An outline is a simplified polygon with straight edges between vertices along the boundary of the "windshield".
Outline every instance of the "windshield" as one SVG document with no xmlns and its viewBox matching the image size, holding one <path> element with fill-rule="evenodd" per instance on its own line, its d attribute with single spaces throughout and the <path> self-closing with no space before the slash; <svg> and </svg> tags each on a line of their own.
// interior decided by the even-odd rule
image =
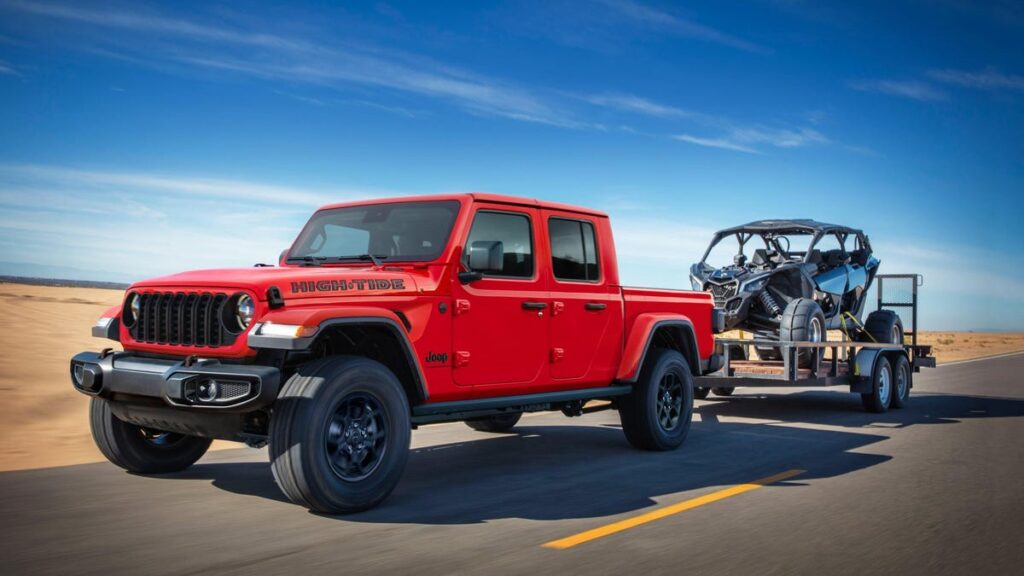
<svg viewBox="0 0 1024 576">
<path fill-rule="evenodd" d="M 422 262 L 436 259 L 445 247 L 459 209 L 459 201 L 390 203 L 348 207 L 318 211 L 310 220 L 299 236 L 288 257 L 288 261 L 327 262 L 334 261 L 377 260 Z"/>
</svg>

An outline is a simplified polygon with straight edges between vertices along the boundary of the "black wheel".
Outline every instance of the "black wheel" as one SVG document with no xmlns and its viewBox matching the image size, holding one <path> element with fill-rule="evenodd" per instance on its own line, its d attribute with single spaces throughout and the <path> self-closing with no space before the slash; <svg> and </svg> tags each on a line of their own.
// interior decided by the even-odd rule
<svg viewBox="0 0 1024 576">
<path fill-rule="evenodd" d="M 793 300 L 786 306 L 781 319 L 779 336 L 781 341 L 802 342 L 821 342 L 825 340 L 826 334 L 824 315 L 818 303 L 811 299 L 805 298 L 798 298 Z M 803 368 L 808 367 L 813 367 L 821 356 L 821 351 L 813 349 L 800 349 L 797 354 L 798 366 Z"/>
<path fill-rule="evenodd" d="M 522 416 L 522 412 L 507 413 L 468 420 L 464 422 L 471 428 L 478 431 L 494 433 L 500 433 L 507 432 L 513 428 L 518 422 Z"/>
<path fill-rule="evenodd" d="M 104 399 L 92 398 L 90 405 L 90 425 L 93 438 L 100 451 L 112 463 L 133 473 L 152 474 L 176 472 L 186 469 L 202 457 L 208 449 L 212 441 L 208 439 L 149 429 L 121 421 L 112 413 L 109 403 Z"/>
<path fill-rule="evenodd" d="M 711 390 L 710 388 L 696 387 L 693 390 L 693 394 L 695 399 L 700 399 L 702 400 L 707 398 Z"/>
<path fill-rule="evenodd" d="M 876 359 L 872 377 L 872 391 L 861 395 L 863 405 L 867 411 L 875 413 L 882 413 L 888 410 L 893 391 L 893 373 L 891 364 L 885 357 L 880 356 Z"/>
<path fill-rule="evenodd" d="M 870 314 L 864 324 L 864 329 L 870 337 L 861 339 L 879 343 L 896 344 L 902 345 L 904 332 L 902 322 L 896 313 L 890 310 L 876 310 Z"/>
<path fill-rule="evenodd" d="M 912 371 L 909 360 L 903 355 L 899 355 L 892 364 L 893 376 L 893 390 L 891 403 L 891 407 L 895 409 L 901 409 L 906 407 L 909 402 L 910 390 L 912 386 Z"/>
<path fill-rule="evenodd" d="M 410 418 L 408 401 L 401 384 L 389 369 L 375 361 L 359 357 L 336 357 L 305 364 L 286 382 L 275 405 L 270 425 L 269 449 L 273 475 L 278 485 L 289 499 L 316 512 L 333 514 L 355 512 L 373 507 L 386 498 L 398 483 L 407 461 L 410 438 Z"/>
<path fill-rule="evenodd" d="M 692 375 L 685 359 L 680 353 L 673 350 L 657 349 L 645 360 L 640 376 L 631 393 L 622 399 L 619 408 L 620 420 L 627 439 L 634 447 L 645 450 L 662 451 L 676 449 L 685 439 L 692 419 L 693 401 Z"/>
<path fill-rule="evenodd" d="M 712 389 L 712 390 L 716 396 L 728 397 L 732 395 L 734 391 L 735 387 L 716 387 Z"/>
</svg>

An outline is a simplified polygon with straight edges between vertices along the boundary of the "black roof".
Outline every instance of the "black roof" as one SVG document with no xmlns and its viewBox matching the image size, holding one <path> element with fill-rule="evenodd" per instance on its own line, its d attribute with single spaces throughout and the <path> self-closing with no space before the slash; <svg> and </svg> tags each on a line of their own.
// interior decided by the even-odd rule
<svg viewBox="0 0 1024 576">
<path fill-rule="evenodd" d="M 721 230 L 716 234 L 721 236 L 744 232 L 752 233 L 773 232 L 784 234 L 802 233 L 807 234 L 816 234 L 820 232 L 831 232 L 862 233 L 859 229 L 839 225 L 820 222 L 808 219 L 779 219 L 777 220 L 762 220 L 751 222 L 747 224 Z"/>
</svg>

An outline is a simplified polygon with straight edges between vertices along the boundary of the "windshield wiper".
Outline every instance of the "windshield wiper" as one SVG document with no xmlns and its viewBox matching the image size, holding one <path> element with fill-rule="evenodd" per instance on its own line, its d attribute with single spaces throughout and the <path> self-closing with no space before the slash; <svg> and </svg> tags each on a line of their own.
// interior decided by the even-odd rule
<svg viewBox="0 0 1024 576">
<path fill-rule="evenodd" d="M 303 256 L 289 257 L 285 260 L 290 263 L 293 262 L 300 262 L 306 266 L 320 266 L 323 262 L 327 260 L 327 257 L 306 255 L 308 256 Z"/>
<path fill-rule="evenodd" d="M 365 261 L 368 260 L 373 262 L 374 265 L 379 267 L 382 266 L 382 260 L 386 259 L 389 256 L 383 255 L 376 255 L 367 253 L 369 254 L 358 255 L 357 259 Z"/>
</svg>

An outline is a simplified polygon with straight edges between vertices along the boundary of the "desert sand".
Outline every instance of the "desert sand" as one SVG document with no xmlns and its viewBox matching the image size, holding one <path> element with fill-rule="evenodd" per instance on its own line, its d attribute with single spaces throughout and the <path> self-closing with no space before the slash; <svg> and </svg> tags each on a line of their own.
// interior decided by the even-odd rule
<svg viewBox="0 0 1024 576">
<path fill-rule="evenodd" d="M 0 471 L 69 465 L 103 460 L 93 443 L 88 428 L 88 399 L 71 388 L 68 373 L 68 360 L 77 352 L 118 346 L 113 342 L 91 338 L 90 328 L 106 308 L 120 304 L 122 292 L 117 290 L 40 286 L 0 282 L 0 438 Z M 1024 350 L 1024 333 L 979 333 L 929 332 L 921 334 L 920 343 L 933 345 L 940 363 Z M 240 446 L 230 442 L 215 442 L 215 448 Z"/>
</svg>

